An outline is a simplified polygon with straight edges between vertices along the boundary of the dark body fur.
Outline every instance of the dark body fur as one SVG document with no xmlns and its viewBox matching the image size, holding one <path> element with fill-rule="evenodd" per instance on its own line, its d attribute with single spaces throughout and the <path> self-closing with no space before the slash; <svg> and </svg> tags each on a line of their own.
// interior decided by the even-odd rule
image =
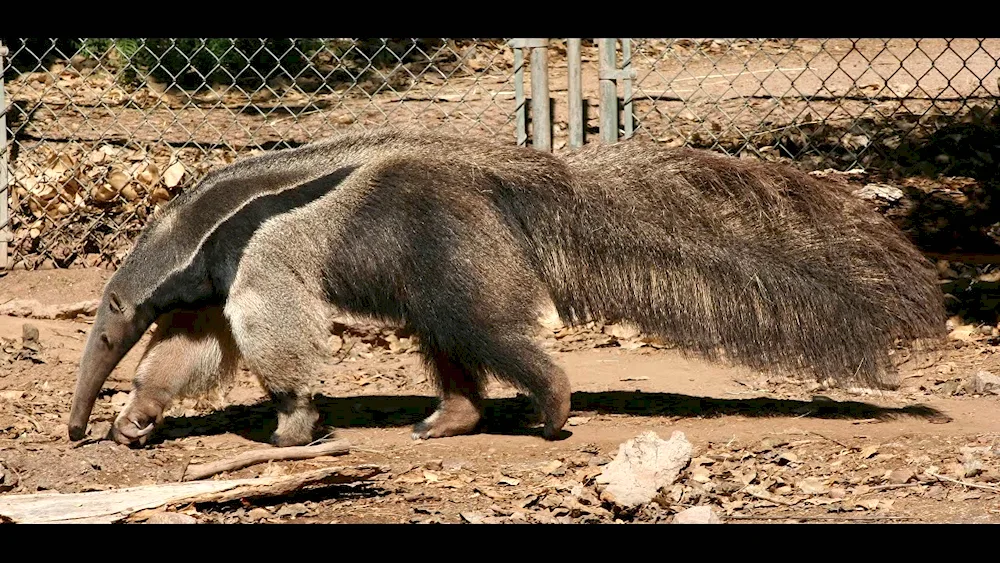
<svg viewBox="0 0 1000 563">
<path fill-rule="evenodd" d="M 132 253 L 108 285 L 104 298 L 124 301 L 125 315 L 100 313 L 92 334 L 111 334 L 124 344 L 161 314 L 175 309 L 222 308 L 240 355 L 280 402 L 277 444 L 308 442 L 316 416 L 309 398 L 309 383 L 323 357 L 329 319 L 340 312 L 406 326 L 414 332 L 442 390 L 442 407 L 414 430 L 419 438 L 469 433 L 479 421 L 485 376 L 495 375 L 529 392 L 540 405 L 549 438 L 563 426 L 569 410 L 569 381 L 530 338 L 539 308 L 551 299 L 563 320 L 628 320 L 687 349 L 757 367 L 775 367 L 873 383 L 882 382 L 892 339 L 937 336 L 944 327 L 941 300 L 930 266 L 892 225 L 848 195 L 790 168 L 750 163 L 689 149 L 666 149 L 634 142 L 584 149 L 563 160 L 541 152 L 421 133 L 377 131 L 269 154 L 226 167 L 177 200 L 141 237 Z M 70 426 L 89 416 L 88 398 L 112 355 L 88 342 Z M 129 422 L 141 428 L 151 418 L 144 414 Z"/>
</svg>

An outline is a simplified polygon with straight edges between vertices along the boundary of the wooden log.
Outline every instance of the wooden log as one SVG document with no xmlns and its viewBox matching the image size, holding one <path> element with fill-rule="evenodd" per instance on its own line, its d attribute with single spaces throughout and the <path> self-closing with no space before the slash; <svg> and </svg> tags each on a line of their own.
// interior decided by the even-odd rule
<svg viewBox="0 0 1000 563">
<path fill-rule="evenodd" d="M 367 480 L 388 470 L 379 466 L 360 466 L 356 467 L 329 467 L 287 476 L 229 480 L 207 480 L 183 483 L 171 483 L 83 493 L 68 494 L 50 493 L 0 496 L 0 521 L 19 523 L 111 523 L 120 521 L 137 512 L 164 506 L 205 502 L 221 503 L 244 498 L 282 496 L 314 484 L 352 483 Z"/>
</svg>

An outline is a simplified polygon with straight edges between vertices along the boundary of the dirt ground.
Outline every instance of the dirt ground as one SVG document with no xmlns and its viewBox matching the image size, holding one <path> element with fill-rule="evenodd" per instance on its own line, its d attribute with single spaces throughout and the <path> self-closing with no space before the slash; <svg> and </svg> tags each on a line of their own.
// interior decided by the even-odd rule
<svg viewBox="0 0 1000 563">
<path fill-rule="evenodd" d="M 435 397 L 415 354 L 397 341 L 390 347 L 377 333 L 344 332 L 317 388 L 316 399 L 327 426 L 354 448 L 347 456 L 257 465 L 219 476 L 225 478 L 291 474 L 331 465 L 379 464 L 390 471 L 361 486 L 331 485 L 276 499 L 174 507 L 202 522 L 663 522 L 690 505 L 711 505 L 724 521 L 1000 522 L 1000 396 L 974 386 L 977 372 L 1000 373 L 1000 355 L 988 327 L 960 327 L 945 344 L 922 354 L 899 349 L 901 386 L 896 392 L 844 389 L 706 363 L 648 343 L 616 326 L 547 332 L 543 342 L 570 377 L 575 391 L 567 438 L 549 442 L 525 422 L 531 408 L 509 388 L 493 387 L 484 430 L 474 435 L 417 442 L 410 439 L 410 426 L 433 410 Z M 91 416 L 90 441 L 69 443 L 66 423 L 78 359 L 89 327 L 87 319 L 45 320 L 0 315 L 0 495 L 52 491 L 68 493 L 177 481 L 188 464 L 216 460 L 261 447 L 274 427 L 274 411 L 257 383 L 245 371 L 226 396 L 175 405 L 147 448 L 133 449 L 102 439 L 125 400 L 142 342 L 110 377 Z M 616 512 L 596 498 L 592 482 L 622 443 L 648 430 L 665 439 L 680 430 L 694 446 L 694 458 L 674 486 L 637 511 Z M 97 298 L 109 272 L 100 268 L 8 273 L 0 279 L 0 305 L 15 298 L 57 304 Z M 23 349 L 22 332 L 25 323 L 38 327 L 40 351 Z"/>
</svg>

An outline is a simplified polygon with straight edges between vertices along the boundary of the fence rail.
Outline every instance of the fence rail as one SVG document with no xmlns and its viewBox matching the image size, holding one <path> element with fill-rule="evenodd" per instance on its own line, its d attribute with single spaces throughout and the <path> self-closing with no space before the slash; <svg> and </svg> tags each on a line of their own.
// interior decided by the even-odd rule
<svg viewBox="0 0 1000 563">
<path fill-rule="evenodd" d="M 891 168 L 904 163 L 955 172 L 956 163 L 936 162 L 923 148 L 948 135 L 955 122 L 973 122 L 992 128 L 998 94 L 1000 40 L 940 39 L 841 40 L 694 39 L 3 39 L 0 140 L 0 258 L 16 269 L 117 265 L 150 213 L 213 169 L 247 153 L 298 145 L 339 132 L 393 124 L 487 137 L 559 152 L 590 142 L 614 142 L 631 135 L 668 144 L 710 148 L 745 157 L 791 160 L 806 168 Z"/>
</svg>

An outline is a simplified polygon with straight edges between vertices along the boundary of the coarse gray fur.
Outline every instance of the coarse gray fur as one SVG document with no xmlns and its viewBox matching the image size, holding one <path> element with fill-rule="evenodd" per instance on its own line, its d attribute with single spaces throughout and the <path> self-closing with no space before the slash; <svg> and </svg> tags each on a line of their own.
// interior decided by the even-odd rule
<svg viewBox="0 0 1000 563">
<path fill-rule="evenodd" d="M 757 367 L 772 367 L 875 384 L 882 382 L 893 338 L 937 337 L 943 329 L 943 306 L 931 267 L 896 228 L 852 197 L 792 168 L 747 162 L 691 149 L 668 149 L 638 142 L 588 148 L 561 159 L 539 151 L 424 133 L 379 130 L 246 159 L 207 176 L 196 188 L 178 197 L 145 231 L 108 285 L 83 358 L 70 421 L 71 438 L 82 438 L 95 397 L 110 371 L 155 319 L 178 308 L 205 320 L 203 351 L 222 350 L 229 334 L 239 354 L 279 404 L 275 444 L 286 445 L 310 442 L 317 417 L 308 387 L 324 356 L 330 317 L 343 313 L 405 326 L 414 332 L 441 391 L 441 407 L 413 430 L 418 438 L 470 433 L 480 421 L 485 377 L 491 374 L 527 390 L 542 411 L 545 437 L 555 437 L 569 414 L 570 382 L 530 337 L 538 310 L 550 301 L 566 323 L 585 319 L 628 320 L 689 350 Z M 135 441 L 158 421 L 157 407 L 127 408 L 114 426 L 122 442 Z M 167 363 L 150 352 L 139 365 L 142 373 L 171 373 Z M 182 347 L 189 331 L 159 341 Z M 226 327 L 208 318 L 221 309 Z"/>
</svg>

